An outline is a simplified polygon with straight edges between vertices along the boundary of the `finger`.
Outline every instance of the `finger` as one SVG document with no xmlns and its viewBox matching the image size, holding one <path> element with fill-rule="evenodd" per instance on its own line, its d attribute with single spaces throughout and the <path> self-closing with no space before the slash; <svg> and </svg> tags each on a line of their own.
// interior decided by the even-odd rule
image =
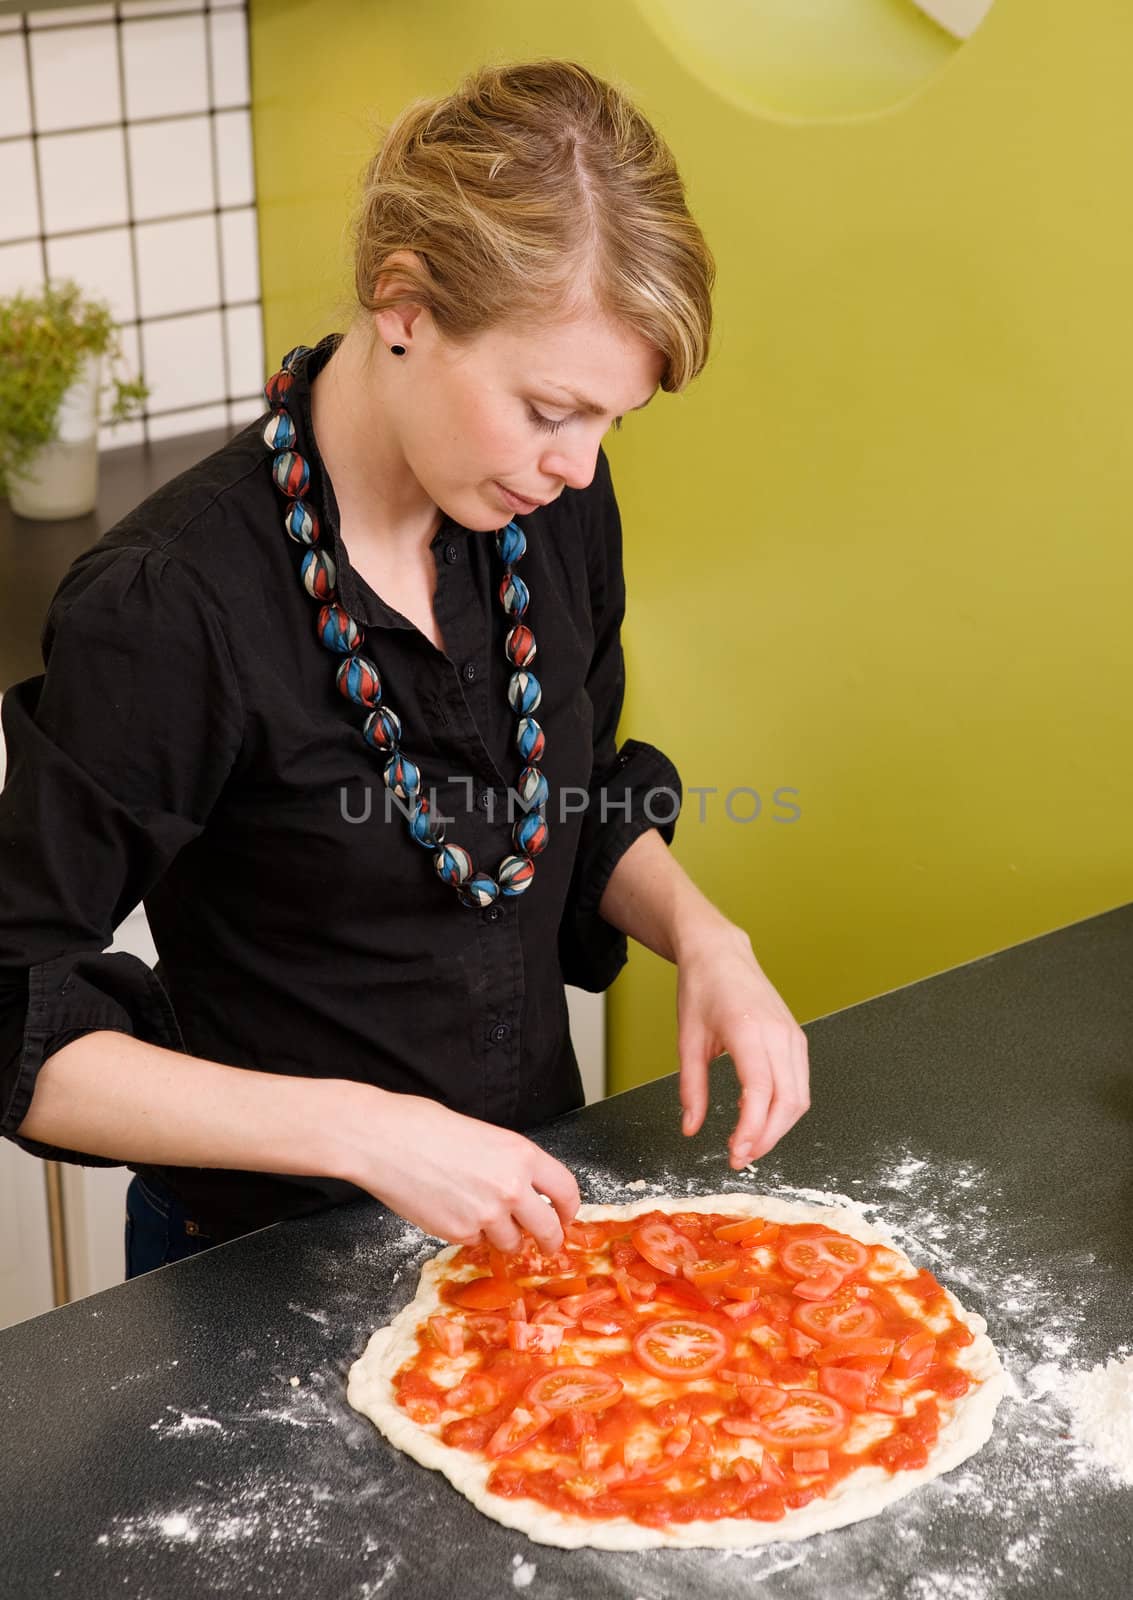
<svg viewBox="0 0 1133 1600">
<path fill-rule="evenodd" d="M 808 1108 L 806 1042 L 800 1030 L 794 1030 L 785 1040 L 773 1044 L 769 1050 L 774 1086 L 764 1126 L 752 1149 L 752 1158 L 756 1159 L 768 1153 L 801 1117 Z"/>
<path fill-rule="evenodd" d="M 733 1168 L 742 1167 L 750 1161 L 753 1150 L 765 1125 L 774 1090 L 774 1077 L 771 1063 L 765 1045 L 753 1041 L 746 1044 L 742 1052 L 732 1053 L 742 1088 L 739 1117 L 730 1142 L 730 1160 Z"/>
<path fill-rule="evenodd" d="M 523 1230 L 517 1224 L 512 1215 L 500 1217 L 486 1224 L 482 1231 L 488 1243 L 506 1254 L 513 1253 L 521 1247 L 523 1240 Z"/>
<path fill-rule="evenodd" d="M 682 1134 L 694 1135 L 703 1124 L 708 1102 L 707 1078 L 708 1064 L 708 1040 L 702 1028 L 691 1026 L 680 1028 L 678 1036 L 678 1049 L 680 1064 L 679 1091 L 682 1108 Z"/>
<path fill-rule="evenodd" d="M 553 1254 L 563 1247 L 564 1237 L 563 1230 L 553 1205 L 545 1200 L 533 1188 L 513 1209 L 512 1217 L 517 1224 L 534 1238 L 541 1252 L 546 1255 Z"/>
<path fill-rule="evenodd" d="M 532 1182 L 535 1191 L 547 1197 L 564 1230 L 574 1218 L 581 1202 L 580 1193 L 577 1182 L 567 1167 L 540 1150 L 541 1160 L 537 1163 Z"/>
</svg>

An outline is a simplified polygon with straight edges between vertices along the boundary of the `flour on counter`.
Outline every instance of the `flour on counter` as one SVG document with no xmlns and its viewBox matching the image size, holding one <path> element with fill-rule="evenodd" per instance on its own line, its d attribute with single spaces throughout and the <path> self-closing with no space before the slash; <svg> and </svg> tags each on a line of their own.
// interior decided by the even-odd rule
<svg viewBox="0 0 1133 1600">
<path fill-rule="evenodd" d="M 513 1558 L 513 1568 L 512 1581 L 515 1588 L 527 1588 L 532 1582 L 536 1574 L 537 1568 L 536 1563 L 529 1561 L 525 1561 L 522 1555 L 517 1553 Z"/>
</svg>

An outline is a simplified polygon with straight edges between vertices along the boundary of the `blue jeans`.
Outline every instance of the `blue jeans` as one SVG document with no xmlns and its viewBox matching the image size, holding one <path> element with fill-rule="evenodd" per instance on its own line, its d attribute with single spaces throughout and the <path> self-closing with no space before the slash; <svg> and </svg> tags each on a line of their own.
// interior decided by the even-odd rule
<svg viewBox="0 0 1133 1600">
<path fill-rule="evenodd" d="M 197 1254 L 212 1247 L 216 1241 L 201 1231 L 199 1225 L 188 1215 L 184 1206 L 166 1187 L 152 1178 L 145 1180 L 135 1174 L 126 1192 L 125 1248 L 126 1279 Z"/>
</svg>

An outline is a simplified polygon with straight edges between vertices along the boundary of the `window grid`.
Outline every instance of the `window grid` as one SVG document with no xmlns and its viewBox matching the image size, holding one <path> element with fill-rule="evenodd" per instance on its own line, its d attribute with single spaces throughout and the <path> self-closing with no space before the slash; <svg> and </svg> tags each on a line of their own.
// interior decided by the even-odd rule
<svg viewBox="0 0 1133 1600">
<path fill-rule="evenodd" d="M 33 30 L 28 12 L 21 15 L 19 28 L 30 118 L 30 128 L 0 137 L 0 145 L 30 138 L 39 226 L 38 233 L 3 239 L 1 247 L 36 244 L 44 282 L 49 274 L 48 242 L 127 230 L 129 242 L 133 297 L 138 314 L 115 324 L 125 333 L 136 332 L 137 374 L 146 380 L 143 327 L 211 312 L 218 312 L 225 392 L 205 400 L 167 404 L 146 404 L 136 421 L 141 426 L 143 443 L 150 443 L 150 419 L 215 410 L 222 405 L 229 427 L 247 414 L 251 402 L 261 401 L 260 390 L 233 392 L 231 353 L 227 312 L 260 305 L 260 299 L 226 298 L 221 219 L 224 214 L 255 209 L 254 176 L 249 200 L 221 205 L 221 161 L 217 116 L 251 112 L 250 99 L 216 105 L 210 16 L 238 11 L 247 16 L 246 0 L 241 4 L 212 4 L 159 11 L 146 16 L 123 12 L 122 3 L 115 3 L 113 17 L 39 22 Z M 114 28 L 119 78 L 119 117 L 62 129 L 40 130 L 37 112 L 30 40 L 45 33 Z M 126 70 L 123 23 L 134 25 L 179 18 L 200 18 L 204 22 L 207 105 L 200 110 L 130 118 L 126 116 Z M 118 129 L 123 139 L 127 214 L 124 220 L 48 232 L 41 142 L 105 130 Z M 129 129 L 198 119 L 208 117 L 210 165 L 213 205 L 141 219 L 136 215 Z M 143 315 L 137 227 L 203 218 L 211 218 L 219 291 L 217 299 L 203 305 Z"/>
</svg>

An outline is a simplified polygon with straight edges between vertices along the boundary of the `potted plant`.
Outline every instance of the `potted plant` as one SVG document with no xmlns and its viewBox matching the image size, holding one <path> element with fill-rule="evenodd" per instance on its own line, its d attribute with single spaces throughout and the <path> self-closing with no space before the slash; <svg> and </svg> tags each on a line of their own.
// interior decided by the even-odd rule
<svg viewBox="0 0 1133 1600">
<path fill-rule="evenodd" d="M 123 421 L 138 411 L 150 391 L 140 380 L 126 377 L 120 338 L 107 303 L 85 295 L 72 279 L 48 282 L 40 293 L 0 297 L 0 495 L 9 495 L 14 512 L 29 518 L 50 519 L 83 516 L 94 509 L 97 493 L 99 421 Z M 104 362 L 110 374 L 103 382 Z"/>
</svg>

